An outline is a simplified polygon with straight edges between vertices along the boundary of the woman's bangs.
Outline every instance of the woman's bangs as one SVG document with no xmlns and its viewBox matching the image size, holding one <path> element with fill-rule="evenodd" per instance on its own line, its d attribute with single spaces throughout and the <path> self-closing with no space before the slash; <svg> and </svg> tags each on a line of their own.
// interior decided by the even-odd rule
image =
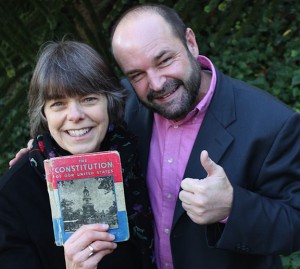
<svg viewBox="0 0 300 269">
<path fill-rule="evenodd" d="M 60 73 L 54 76 L 50 76 L 45 86 L 47 88 L 43 91 L 45 94 L 45 100 L 57 99 L 69 97 L 82 96 L 97 92 L 97 90 L 93 89 L 88 85 L 84 85 L 85 83 L 81 83 L 79 79 L 69 75 Z"/>
</svg>

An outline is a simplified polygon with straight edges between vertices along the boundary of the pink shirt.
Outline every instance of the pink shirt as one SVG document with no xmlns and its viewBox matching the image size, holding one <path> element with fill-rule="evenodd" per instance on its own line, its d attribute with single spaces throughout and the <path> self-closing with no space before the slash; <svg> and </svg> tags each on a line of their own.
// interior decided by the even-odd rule
<svg viewBox="0 0 300 269">
<path fill-rule="evenodd" d="M 183 178 L 186 166 L 196 137 L 214 92 L 216 81 L 216 77 L 215 70 L 211 61 L 207 58 L 203 56 L 198 56 L 198 63 L 199 61 L 203 69 L 207 69 L 211 71 L 212 78 L 210 87 L 206 95 L 198 104 L 184 119 L 177 122 L 166 119 L 155 113 L 148 166 L 147 181 L 154 218 L 155 224 L 155 237 L 154 242 L 156 261 L 158 269 L 173 268 L 172 258 L 170 244 L 170 235 L 174 211 L 180 188 L 180 183 Z"/>
</svg>

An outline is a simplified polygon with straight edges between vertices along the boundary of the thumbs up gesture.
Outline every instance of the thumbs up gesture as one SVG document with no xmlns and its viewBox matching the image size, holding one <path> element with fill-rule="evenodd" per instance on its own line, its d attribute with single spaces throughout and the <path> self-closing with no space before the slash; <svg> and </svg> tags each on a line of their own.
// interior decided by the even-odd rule
<svg viewBox="0 0 300 269">
<path fill-rule="evenodd" d="M 209 158 L 207 151 L 202 151 L 200 157 L 201 163 L 207 173 L 207 177 L 200 180 L 191 178 L 186 178 L 182 181 L 181 186 L 182 190 L 179 194 L 179 198 L 182 202 L 183 207 L 192 221 L 198 224 L 209 224 L 221 221 L 229 216 L 231 209 L 233 197 L 233 188 L 228 179 L 225 172 L 222 167 L 218 165 Z"/>
</svg>

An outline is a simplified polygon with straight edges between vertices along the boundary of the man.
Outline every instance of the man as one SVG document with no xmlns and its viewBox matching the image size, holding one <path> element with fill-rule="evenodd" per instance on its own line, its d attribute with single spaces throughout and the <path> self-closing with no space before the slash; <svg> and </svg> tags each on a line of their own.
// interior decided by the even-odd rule
<svg viewBox="0 0 300 269">
<path fill-rule="evenodd" d="M 194 269 L 273 269 L 282 268 L 279 254 L 287 254 L 300 249 L 300 115 L 290 109 L 266 93 L 242 82 L 228 77 L 221 73 L 208 58 L 199 55 L 198 46 L 193 31 L 185 26 L 174 11 L 166 7 L 146 4 L 134 8 L 125 13 L 116 24 L 112 33 L 112 49 L 116 60 L 134 88 L 136 95 L 132 91 L 127 101 L 126 119 L 130 129 L 140 137 L 140 152 L 149 190 L 155 221 L 155 248 L 157 268 Z M 130 89 L 130 84 L 125 80 L 124 85 Z"/>
<path fill-rule="evenodd" d="M 174 11 L 164 6 L 154 6 L 145 4 L 132 9 L 123 14 L 113 29 L 111 42 L 114 57 L 132 85 L 139 99 L 133 94 L 128 98 L 126 119 L 130 129 L 140 137 L 140 147 L 155 219 L 155 248 L 157 267 L 162 268 L 205 268 L 252 269 L 282 268 L 279 254 L 288 254 L 300 248 L 300 115 L 290 109 L 271 96 L 242 82 L 230 78 L 221 73 L 208 58 L 199 55 L 198 46 L 193 31 L 185 26 Z"/>
</svg>

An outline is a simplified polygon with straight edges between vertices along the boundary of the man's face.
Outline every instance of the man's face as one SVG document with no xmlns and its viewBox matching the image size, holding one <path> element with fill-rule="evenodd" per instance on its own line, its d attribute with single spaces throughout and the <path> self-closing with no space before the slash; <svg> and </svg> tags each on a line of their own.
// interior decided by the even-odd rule
<svg viewBox="0 0 300 269">
<path fill-rule="evenodd" d="M 112 42 L 113 53 L 119 65 L 132 84 L 140 100 L 147 106 L 168 119 L 178 120 L 182 118 L 194 107 L 198 100 L 200 84 L 200 67 L 196 59 L 198 55 L 198 49 L 193 33 L 187 31 L 187 48 L 179 38 L 175 37 L 169 26 L 160 16 L 148 13 L 132 18 L 126 18 L 116 29 Z"/>
</svg>

